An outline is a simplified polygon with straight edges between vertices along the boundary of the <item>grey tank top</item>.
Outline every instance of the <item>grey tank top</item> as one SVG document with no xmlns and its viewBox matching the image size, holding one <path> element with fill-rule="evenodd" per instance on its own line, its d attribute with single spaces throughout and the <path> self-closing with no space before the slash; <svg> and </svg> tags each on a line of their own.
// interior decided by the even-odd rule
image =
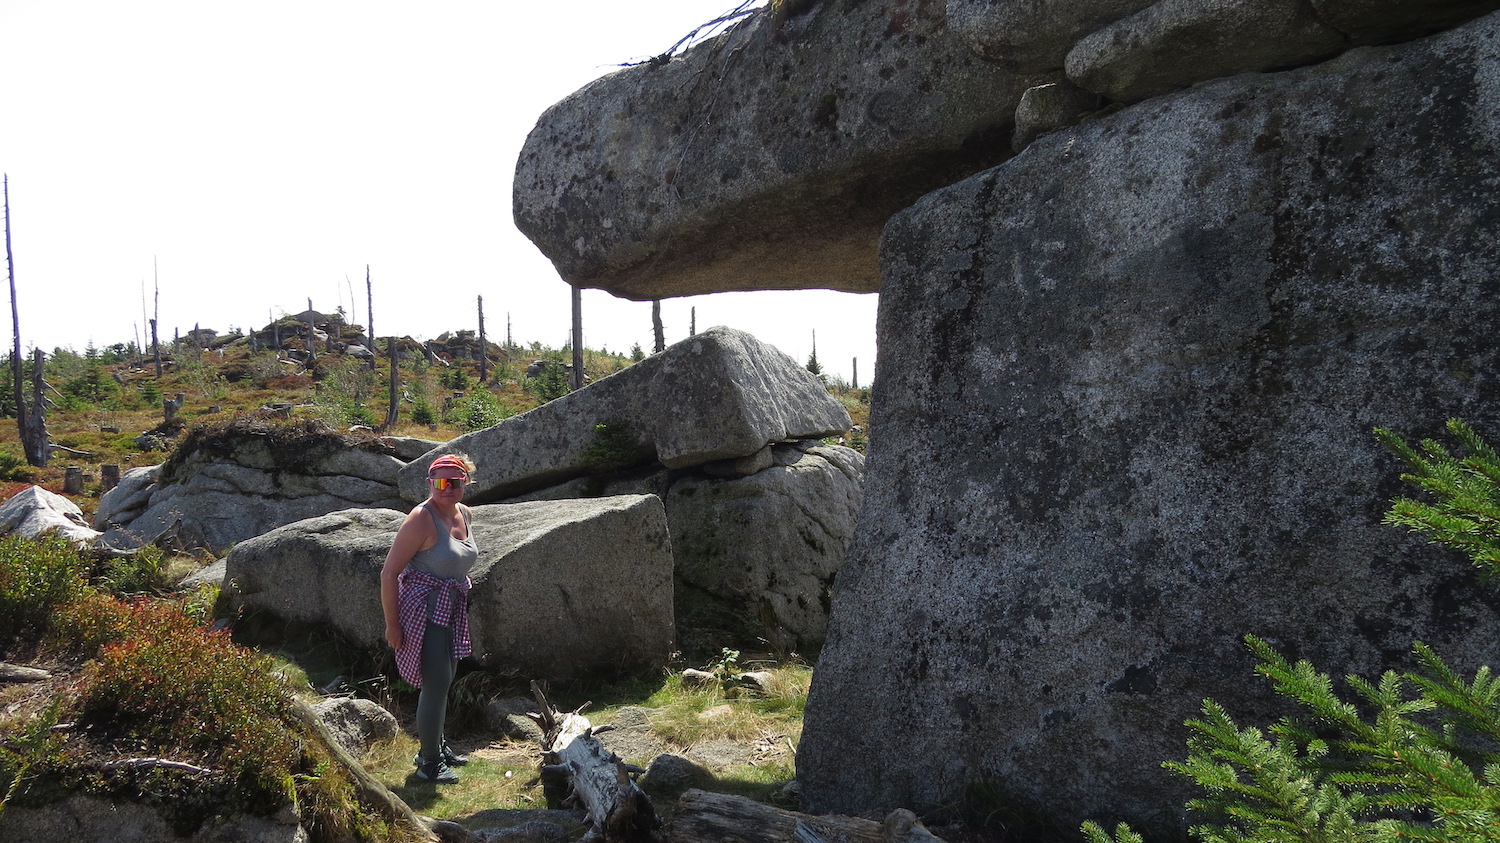
<svg viewBox="0 0 1500 843">
<path fill-rule="evenodd" d="M 454 538 L 432 509 L 423 506 L 432 519 L 437 533 L 437 541 L 432 547 L 419 551 L 412 558 L 408 567 L 445 579 L 459 579 L 468 575 L 477 558 L 478 553 L 467 509 L 460 507 L 459 511 L 464 519 L 467 537 L 464 541 Z"/>
</svg>

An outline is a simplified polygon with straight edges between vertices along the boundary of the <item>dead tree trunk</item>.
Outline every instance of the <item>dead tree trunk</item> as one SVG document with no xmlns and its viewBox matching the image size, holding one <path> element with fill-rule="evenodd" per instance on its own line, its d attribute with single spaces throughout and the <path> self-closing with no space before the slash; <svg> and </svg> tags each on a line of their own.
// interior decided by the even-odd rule
<svg viewBox="0 0 1500 843">
<path fill-rule="evenodd" d="M 32 440 L 28 429 L 30 419 L 27 410 L 23 385 L 23 370 L 14 267 L 11 241 L 8 196 L 8 173 L 3 180 L 4 193 L 5 243 L 13 326 L 13 346 L 11 358 L 11 367 L 13 399 L 16 407 L 18 432 L 29 464 L 39 466 L 45 465 L 45 455 L 40 462 L 34 460 L 28 443 Z"/>
<path fill-rule="evenodd" d="M 659 353 L 665 350 L 664 329 L 661 318 L 661 311 L 660 300 L 653 300 L 652 305 L 652 317 L 654 344 L 653 347 L 653 353 Z"/>
<path fill-rule="evenodd" d="M 159 381 L 163 376 L 163 367 L 158 338 L 159 304 L 159 277 L 155 258 L 153 258 L 154 287 L 153 302 L 153 317 L 150 321 L 151 327 L 151 336 L 155 367 L 155 375 Z"/>
<path fill-rule="evenodd" d="M 388 338 L 388 347 L 390 375 L 388 412 L 383 429 L 390 430 L 395 426 L 398 420 L 398 391 L 399 387 L 398 364 L 398 343 L 394 336 Z"/>
<path fill-rule="evenodd" d="M 584 377 L 583 335 L 581 305 L 581 288 L 572 286 L 572 362 L 573 367 L 571 388 L 576 391 L 583 387 Z"/>
<path fill-rule="evenodd" d="M 306 327 L 307 331 L 306 349 L 307 353 L 307 362 L 310 369 L 316 360 L 315 335 L 315 320 L 313 314 L 311 299 L 308 299 L 308 306 Z"/>
<path fill-rule="evenodd" d="M 40 467 L 47 466 L 51 451 L 46 423 L 46 409 L 47 405 L 44 363 L 45 353 L 39 349 L 33 349 L 32 402 L 28 410 L 28 420 L 23 435 L 23 445 L 29 464 Z"/>
<path fill-rule="evenodd" d="M 487 346 L 482 296 L 477 296 L 478 316 L 479 364 L 479 379 L 481 384 L 488 383 Z"/>
<path fill-rule="evenodd" d="M 838 815 L 810 815 L 782 810 L 738 796 L 693 790 L 686 791 L 679 801 L 677 811 L 668 831 L 666 843 L 720 843 L 729 839 L 741 843 L 784 843 L 791 840 L 800 843 L 940 843 L 940 839 L 927 830 L 912 812 L 903 809 L 892 812 L 883 822 Z"/>
<path fill-rule="evenodd" d="M 377 364 L 378 352 L 375 333 L 373 326 L 373 298 L 369 266 L 367 265 L 366 272 L 367 308 L 366 333 L 370 340 L 371 357 L 369 358 L 371 371 L 375 371 Z"/>
<path fill-rule="evenodd" d="M 585 809 L 591 826 L 584 840 L 614 843 L 625 841 L 655 841 L 660 824 L 649 797 L 636 786 L 630 774 L 639 770 L 624 764 L 598 740 L 588 719 L 580 714 L 583 707 L 571 713 L 560 712 L 553 708 L 539 684 L 533 681 L 532 690 L 541 712 L 535 718 L 543 730 L 544 765 L 542 769 L 543 776 L 566 776 L 572 799 Z"/>
</svg>

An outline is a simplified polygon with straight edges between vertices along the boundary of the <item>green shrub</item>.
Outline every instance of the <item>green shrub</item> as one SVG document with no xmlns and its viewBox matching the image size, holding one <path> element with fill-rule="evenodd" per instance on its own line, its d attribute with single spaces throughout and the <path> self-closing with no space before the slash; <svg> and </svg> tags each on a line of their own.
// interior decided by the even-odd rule
<svg viewBox="0 0 1500 843">
<path fill-rule="evenodd" d="M 411 421 L 415 424 L 431 425 L 436 423 L 438 419 L 437 415 L 429 402 L 424 398 L 419 398 L 415 400 L 411 414 Z"/>
<path fill-rule="evenodd" d="M 129 555 L 114 558 L 105 564 L 94 577 L 93 583 L 114 595 L 123 596 L 163 592 L 171 586 L 167 576 L 169 556 L 156 546 L 146 546 Z"/>
<path fill-rule="evenodd" d="M 525 379 L 525 389 L 540 403 L 546 403 L 567 394 L 570 390 L 568 373 L 560 363 L 545 367 L 537 377 Z"/>
<path fill-rule="evenodd" d="M 21 636 L 34 641 L 47 627 L 55 608 L 79 597 L 83 593 L 90 564 L 63 539 L 52 537 L 35 540 L 9 535 L 0 538 L 0 652 L 9 652 Z"/>
<path fill-rule="evenodd" d="M 109 595 L 90 589 L 72 600 L 58 607 L 47 635 L 48 649 L 59 654 L 68 654 L 83 660 L 93 659 L 104 645 L 122 640 L 132 627 L 129 605 Z"/>
<path fill-rule="evenodd" d="M 33 478 L 34 474 L 24 457 L 5 451 L 0 451 L 0 480 L 23 482 L 28 482 Z"/>
<path fill-rule="evenodd" d="M 163 399 L 162 394 L 158 385 L 154 380 L 147 380 L 142 382 L 139 388 L 139 399 L 140 403 L 147 407 L 160 407 Z"/>
<path fill-rule="evenodd" d="M 626 422 L 613 421 L 594 424 L 593 435 L 582 455 L 583 464 L 589 471 L 604 472 L 627 468 L 639 461 L 636 436 L 631 426 Z"/>
<path fill-rule="evenodd" d="M 447 414 L 449 422 L 458 426 L 467 432 L 483 429 L 497 424 L 512 415 L 501 407 L 494 394 L 486 388 L 479 388 L 463 397 L 452 405 Z"/>
<path fill-rule="evenodd" d="M 466 369 L 459 363 L 443 370 L 439 377 L 439 381 L 442 386 L 455 392 L 468 390 L 471 385 L 471 379 Z"/>
<path fill-rule="evenodd" d="M 87 668 L 73 709 L 81 726 L 94 732 L 94 740 L 105 739 L 134 753 L 179 758 L 188 755 L 202 765 L 224 769 L 260 807 L 274 808 L 291 796 L 290 774 L 301 757 L 296 738 L 285 729 L 289 700 L 279 680 L 271 672 L 271 658 L 234 645 L 226 632 L 212 632 L 164 602 L 140 601 L 128 605 L 125 636 L 104 646 Z"/>
</svg>

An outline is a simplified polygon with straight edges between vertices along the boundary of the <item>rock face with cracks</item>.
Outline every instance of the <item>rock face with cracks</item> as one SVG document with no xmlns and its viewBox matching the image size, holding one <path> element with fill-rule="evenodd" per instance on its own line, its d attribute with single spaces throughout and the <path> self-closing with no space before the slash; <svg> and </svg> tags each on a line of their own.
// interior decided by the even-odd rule
<svg viewBox="0 0 1500 843">
<path fill-rule="evenodd" d="M 1336 675 L 1411 667 L 1410 642 L 1427 641 L 1463 675 L 1492 660 L 1500 629 L 1500 594 L 1478 585 L 1466 559 L 1378 524 L 1402 468 L 1371 436 L 1377 424 L 1413 437 L 1437 435 L 1446 417 L 1463 416 L 1492 441 L 1500 439 L 1500 153 L 1500 13 L 1420 42 L 1354 50 L 1323 66 L 1211 82 L 1043 137 L 1009 163 L 929 196 L 891 221 L 882 244 L 886 277 L 864 510 L 836 587 L 830 633 L 815 674 L 797 766 L 805 810 L 857 813 L 899 806 L 935 810 L 979 785 L 1052 818 L 1065 833 L 1087 817 L 1180 835 L 1188 786 L 1158 766 L 1184 754 L 1185 727 L 1206 696 L 1224 702 L 1241 722 L 1267 724 L 1290 709 L 1254 676 L 1240 637 L 1252 632 Z"/>
<path fill-rule="evenodd" d="M 1024 89 L 1056 77 L 1020 76 L 979 59 L 947 29 L 943 3 L 924 0 L 822 0 L 784 17 L 759 11 L 728 32 L 673 59 L 616 71 L 544 112 L 520 153 L 514 185 L 514 220 L 569 283 L 638 300 L 729 290 L 827 288 L 861 292 L 880 289 L 877 240 L 887 217 L 925 193 L 1008 157 L 1013 111 Z"/>
</svg>

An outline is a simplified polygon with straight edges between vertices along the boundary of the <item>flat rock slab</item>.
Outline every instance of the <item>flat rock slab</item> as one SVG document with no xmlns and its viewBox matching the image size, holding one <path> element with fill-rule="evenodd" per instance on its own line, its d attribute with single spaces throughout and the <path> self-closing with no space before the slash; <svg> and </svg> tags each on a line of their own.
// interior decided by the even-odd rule
<svg viewBox="0 0 1500 843">
<path fill-rule="evenodd" d="M 1052 78 L 1019 76 L 976 57 L 947 27 L 942 4 L 909 0 L 821 0 L 803 13 L 780 17 L 765 10 L 678 58 L 619 71 L 591 84 L 544 112 L 522 148 L 514 183 L 514 219 L 569 283 L 639 300 L 731 290 L 826 288 L 856 291 L 879 290 L 878 239 L 886 218 L 921 195 L 1005 159 L 1015 106 L 1024 90 Z"/>
<path fill-rule="evenodd" d="M 665 515 L 660 499 L 650 496 L 623 496 L 597 499 L 481 506 L 474 509 L 473 530 L 481 555 L 471 575 L 470 625 L 478 665 L 514 670 L 527 677 L 560 679 L 631 668 L 664 667 L 673 644 L 672 559 Z M 379 572 L 404 513 L 380 509 L 343 511 L 291 524 L 237 545 L 226 558 L 227 578 L 238 586 L 234 601 L 248 611 L 261 611 L 286 620 L 327 625 L 352 642 L 375 649 L 383 647 L 384 622 L 380 604 Z"/>
<path fill-rule="evenodd" d="M 1467 558 L 1380 524 L 1403 467 L 1370 433 L 1379 424 L 1412 438 L 1439 437 L 1446 418 L 1464 417 L 1493 442 L 1500 437 L 1500 13 L 1419 42 L 1355 50 L 1323 65 L 1284 73 L 1243 75 L 1163 96 L 1041 138 L 1005 165 L 927 197 L 891 222 L 882 247 L 888 277 L 879 315 L 880 361 L 863 509 L 835 590 L 829 634 L 814 676 L 796 768 L 806 811 L 850 813 L 952 805 L 979 782 L 1071 830 L 1086 818 L 1128 819 L 1154 839 L 1182 837 L 1180 807 L 1193 789 L 1159 764 L 1185 755 L 1186 721 L 1211 696 L 1246 724 L 1268 725 L 1290 710 L 1254 672 L 1241 636 L 1252 632 L 1336 675 L 1411 668 L 1411 641 L 1426 641 L 1463 676 L 1492 661 L 1500 630 L 1500 593 L 1478 584 Z"/>
<path fill-rule="evenodd" d="M 826 436 L 845 431 L 851 423 L 846 409 L 829 394 L 824 384 L 786 354 L 742 331 L 716 326 L 602 380 L 491 427 L 461 436 L 404 467 L 398 480 L 402 496 L 415 503 L 427 497 L 426 466 L 443 453 L 466 452 L 479 466 L 465 500 L 483 502 L 516 495 L 608 468 L 657 461 L 673 469 L 756 454 L 769 443 Z M 601 439 L 600 424 L 607 425 L 619 439 Z"/>
</svg>

